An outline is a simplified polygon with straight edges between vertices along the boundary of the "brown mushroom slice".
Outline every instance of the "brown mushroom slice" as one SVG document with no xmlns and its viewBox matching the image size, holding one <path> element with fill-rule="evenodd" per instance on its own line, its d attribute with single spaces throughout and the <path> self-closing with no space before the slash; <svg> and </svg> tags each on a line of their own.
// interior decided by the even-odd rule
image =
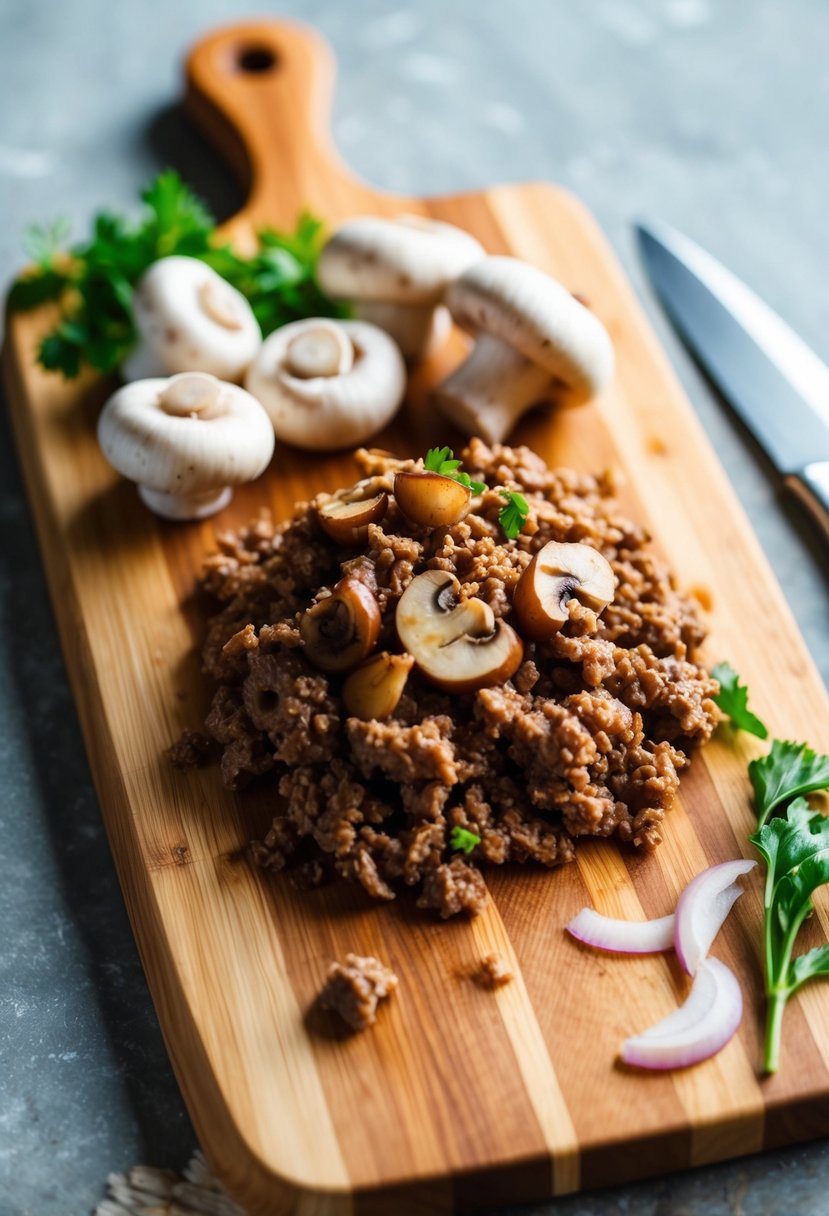
<svg viewBox="0 0 829 1216">
<path fill-rule="evenodd" d="M 365 721 L 386 719 L 393 713 L 400 699 L 414 661 L 410 654 L 394 655 L 384 651 L 369 659 L 349 674 L 343 685 L 342 698 L 344 706 L 349 715 Z"/>
<path fill-rule="evenodd" d="M 574 598 L 598 613 L 614 598 L 616 581 L 612 568 L 602 554 L 587 544 L 551 541 L 538 551 L 519 579 L 514 595 L 513 603 L 524 637 L 538 641 L 554 636 L 569 618 L 568 602 Z"/>
<path fill-rule="evenodd" d="M 398 603 L 396 611 L 396 627 L 401 642 L 421 671 L 431 682 L 448 691 L 467 692 L 504 683 L 517 669 L 523 659 L 523 646 L 515 631 L 502 620 L 496 621 L 492 609 L 478 597 L 459 602 L 460 584 L 453 574 L 442 570 L 429 570 L 413 579 Z"/>
<path fill-rule="evenodd" d="M 355 667 L 370 654 L 377 640 L 381 624 L 381 614 L 376 599 L 366 585 L 354 576 L 348 576 L 338 583 L 332 593 L 305 611 L 300 620 L 299 630 L 308 660 L 322 671 L 334 673 L 347 671 Z"/>
<path fill-rule="evenodd" d="M 452 525 L 460 521 L 468 512 L 472 495 L 470 489 L 451 478 L 435 472 L 414 470 L 396 473 L 394 484 L 394 496 L 400 508 L 411 522 L 422 527 L 433 528 Z"/>
<path fill-rule="evenodd" d="M 346 495 L 331 498 L 317 508 L 317 515 L 321 526 L 328 536 L 339 543 L 346 545 L 355 545 L 363 542 L 366 538 L 368 525 L 383 520 L 388 508 L 388 495 L 384 490 L 374 494 L 368 493 L 369 483 L 361 481 Z"/>
</svg>

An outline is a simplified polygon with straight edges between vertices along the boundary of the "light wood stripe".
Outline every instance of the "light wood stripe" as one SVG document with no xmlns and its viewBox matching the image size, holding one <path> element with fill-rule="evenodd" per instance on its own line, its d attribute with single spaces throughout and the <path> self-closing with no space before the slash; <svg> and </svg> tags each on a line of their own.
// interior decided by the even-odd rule
<svg viewBox="0 0 829 1216">
<path fill-rule="evenodd" d="M 474 940 L 483 957 L 492 953 L 506 960 L 515 975 L 513 981 L 494 992 L 494 998 L 499 1005 L 521 1075 L 545 1138 L 552 1160 L 552 1192 L 557 1195 L 569 1193 L 579 1188 L 580 1180 L 578 1139 L 539 1025 L 514 948 L 496 906 L 491 903 L 486 913 L 473 921 L 471 926 Z"/>
</svg>

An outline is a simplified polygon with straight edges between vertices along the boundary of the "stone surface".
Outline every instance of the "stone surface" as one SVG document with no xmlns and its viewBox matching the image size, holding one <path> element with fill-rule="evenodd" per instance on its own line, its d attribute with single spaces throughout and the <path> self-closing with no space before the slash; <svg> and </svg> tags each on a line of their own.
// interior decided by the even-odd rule
<svg viewBox="0 0 829 1216">
<path fill-rule="evenodd" d="M 480 187 L 496 180 L 553 179 L 577 191 L 597 215 L 625 264 L 759 533 L 824 676 L 829 676 L 827 560 L 747 436 L 714 397 L 654 307 L 634 256 L 630 219 L 651 214 L 686 230 L 751 284 L 828 359 L 829 301 L 824 278 L 829 258 L 827 130 L 829 10 L 823 0 L 587 0 L 585 4 L 422 0 L 418 3 L 259 2 L 256 10 L 294 15 L 319 26 L 332 42 L 341 65 L 334 128 L 339 147 L 354 168 L 381 187 L 417 193 L 440 193 Z M 99 818 L 4 414 L 0 428 L 0 831 L 5 842 L 0 924 L 0 1216 L 81 1216 L 99 1199 L 106 1174 L 139 1161 L 180 1167 L 194 1140 L 159 1034 Z M 159 21 L 145 0 L 0 0 L 0 278 L 7 280 L 19 264 L 23 225 L 64 213 L 80 233 L 97 206 L 132 207 L 138 188 L 163 164 L 174 163 L 225 214 L 239 201 L 211 154 L 176 109 L 181 51 L 200 30 L 239 14 L 223 0 L 169 0 Z M 820 1144 L 531 1210 L 573 1216 L 817 1213 L 829 1211 L 825 1187 L 829 1148 Z"/>
</svg>

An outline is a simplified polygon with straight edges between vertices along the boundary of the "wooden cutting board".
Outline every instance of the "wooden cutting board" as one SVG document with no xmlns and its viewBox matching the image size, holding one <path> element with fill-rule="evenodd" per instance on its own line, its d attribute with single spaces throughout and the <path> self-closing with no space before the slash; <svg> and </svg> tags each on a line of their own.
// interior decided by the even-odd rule
<svg viewBox="0 0 829 1216">
<path fill-rule="evenodd" d="M 814 984 L 787 1011 L 781 1071 L 772 1081 L 761 1078 L 761 875 L 754 873 L 714 950 L 741 978 L 747 1006 L 740 1033 L 717 1059 L 674 1075 L 638 1075 L 615 1062 L 620 1042 L 674 1009 L 688 987 L 672 958 L 599 957 L 567 938 L 561 927 L 583 904 L 631 918 L 669 913 L 683 884 L 706 865 L 746 853 L 752 824 L 744 765 L 755 747 L 722 731 L 686 774 L 660 850 L 649 859 L 601 842 L 580 848 L 576 864 L 554 873 L 513 868 L 489 872 L 490 910 L 474 922 L 437 923 L 405 901 L 377 907 L 344 883 L 303 895 L 250 867 L 243 847 L 270 822 L 266 795 L 236 797 L 223 790 L 216 769 L 177 775 L 163 755 L 183 727 L 200 725 L 207 697 L 196 648 L 203 622 L 192 600 L 195 575 L 217 529 L 242 522 L 266 503 L 282 518 L 295 500 L 354 478 L 350 456 L 310 457 L 279 445 L 270 471 L 209 524 L 167 525 L 152 517 L 100 457 L 93 427 L 108 387 L 89 376 L 69 386 L 34 367 L 35 342 L 52 318 L 49 309 L 9 320 L 4 364 L 12 415 L 61 635 L 107 830 L 163 1031 L 198 1134 L 214 1169 L 252 1216 L 431 1213 L 542 1197 L 726 1158 L 829 1131 L 829 990 Z M 829 748 L 829 709 L 825 691 L 738 502 L 598 228 L 574 197 L 546 185 L 497 187 L 480 193 L 426 201 L 382 195 L 351 176 L 331 147 L 325 123 L 333 73 L 329 51 L 314 34 L 287 24 L 256 24 L 211 34 L 195 48 L 186 66 L 189 110 L 250 186 L 249 202 L 225 231 L 242 242 L 256 223 L 289 226 L 306 206 L 333 224 L 354 213 L 419 212 L 473 231 L 491 253 L 510 253 L 536 264 L 585 295 L 613 337 L 619 361 L 615 381 L 599 402 L 583 410 L 535 415 L 517 434 L 549 460 L 593 471 L 612 464 L 627 480 L 626 503 L 650 528 L 684 584 L 710 605 L 709 660 L 728 657 L 750 683 L 753 705 L 777 733 Z M 326 1036 L 306 1014 L 330 961 L 351 950 L 390 962 L 402 982 L 372 1031 L 351 1039 Z M 455 439 L 426 404 L 427 389 L 459 356 L 453 344 L 413 375 L 405 413 L 377 442 L 409 455 Z M 462 973 L 489 950 L 510 960 L 516 980 L 492 995 L 477 989 Z M 807 935 L 823 941 L 829 920 L 823 899 Z"/>
</svg>

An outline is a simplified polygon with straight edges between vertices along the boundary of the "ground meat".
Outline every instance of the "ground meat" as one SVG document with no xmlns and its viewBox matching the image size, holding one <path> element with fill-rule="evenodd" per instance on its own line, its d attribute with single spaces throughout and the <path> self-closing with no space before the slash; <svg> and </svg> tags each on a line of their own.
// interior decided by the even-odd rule
<svg viewBox="0 0 829 1216">
<path fill-rule="evenodd" d="M 214 745 L 212 739 L 202 732 L 189 729 L 185 729 L 178 741 L 169 748 L 167 754 L 172 764 L 177 768 L 183 771 L 191 770 L 205 765 L 214 756 Z"/>
<path fill-rule="evenodd" d="M 331 965 L 318 999 L 321 1008 L 336 1012 L 353 1031 L 360 1031 L 376 1022 L 376 1009 L 379 1001 L 386 998 L 397 988 L 398 977 L 374 957 L 362 957 L 348 953 L 343 964 L 336 962 Z"/>
<path fill-rule="evenodd" d="M 203 653 L 205 670 L 218 684 L 206 726 L 229 788 L 239 789 L 256 778 L 272 783 L 276 816 L 267 837 L 251 846 L 256 862 L 271 870 L 295 869 L 303 886 L 337 874 L 361 885 L 371 897 L 389 901 L 408 886 L 416 890 L 419 905 L 445 916 L 479 913 L 487 902 L 480 866 L 518 862 L 554 867 L 572 860 L 580 838 L 609 837 L 648 851 L 662 839 L 662 823 L 692 749 L 707 740 L 714 726 L 716 684 L 696 660 L 704 632 L 695 604 L 678 589 L 669 568 L 650 547 L 647 532 L 618 510 L 610 478 L 550 469 L 533 452 L 472 441 L 463 456 L 465 470 L 488 486 L 462 522 L 432 531 L 413 526 L 401 515 L 392 495 L 394 471 L 413 466 L 378 453 L 357 453 L 364 472 L 391 496 L 385 518 L 369 526 L 363 544 L 343 548 L 321 531 L 313 504 L 298 504 L 292 520 L 275 528 L 265 515 L 237 534 L 224 534 L 205 568 L 203 587 L 220 605 L 209 624 Z M 591 544 L 610 561 L 619 583 L 614 600 L 600 615 L 572 599 L 566 625 L 551 640 L 526 644 L 523 662 L 511 680 L 498 687 L 453 696 L 432 686 L 413 669 L 392 716 L 383 721 L 350 718 L 341 703 L 342 676 L 324 674 L 309 664 L 297 626 L 302 612 L 346 574 L 360 580 L 376 599 L 381 615 L 378 648 L 399 650 L 394 623 L 395 605 L 413 577 L 427 569 L 449 570 L 460 581 L 462 597 L 479 596 L 513 626 L 513 588 L 535 553 L 550 540 Z M 521 491 L 531 512 L 520 537 L 507 541 L 497 519 L 503 502 L 496 485 Z M 477 837 L 463 857 L 453 847 L 453 827 Z M 179 763 L 198 753 L 194 736 L 176 749 Z"/>
<path fill-rule="evenodd" d="M 506 962 L 494 954 L 489 954 L 482 959 L 476 970 L 472 972 L 472 977 L 475 983 L 486 990 L 493 991 L 512 981 L 514 977 L 512 970 Z"/>
</svg>

